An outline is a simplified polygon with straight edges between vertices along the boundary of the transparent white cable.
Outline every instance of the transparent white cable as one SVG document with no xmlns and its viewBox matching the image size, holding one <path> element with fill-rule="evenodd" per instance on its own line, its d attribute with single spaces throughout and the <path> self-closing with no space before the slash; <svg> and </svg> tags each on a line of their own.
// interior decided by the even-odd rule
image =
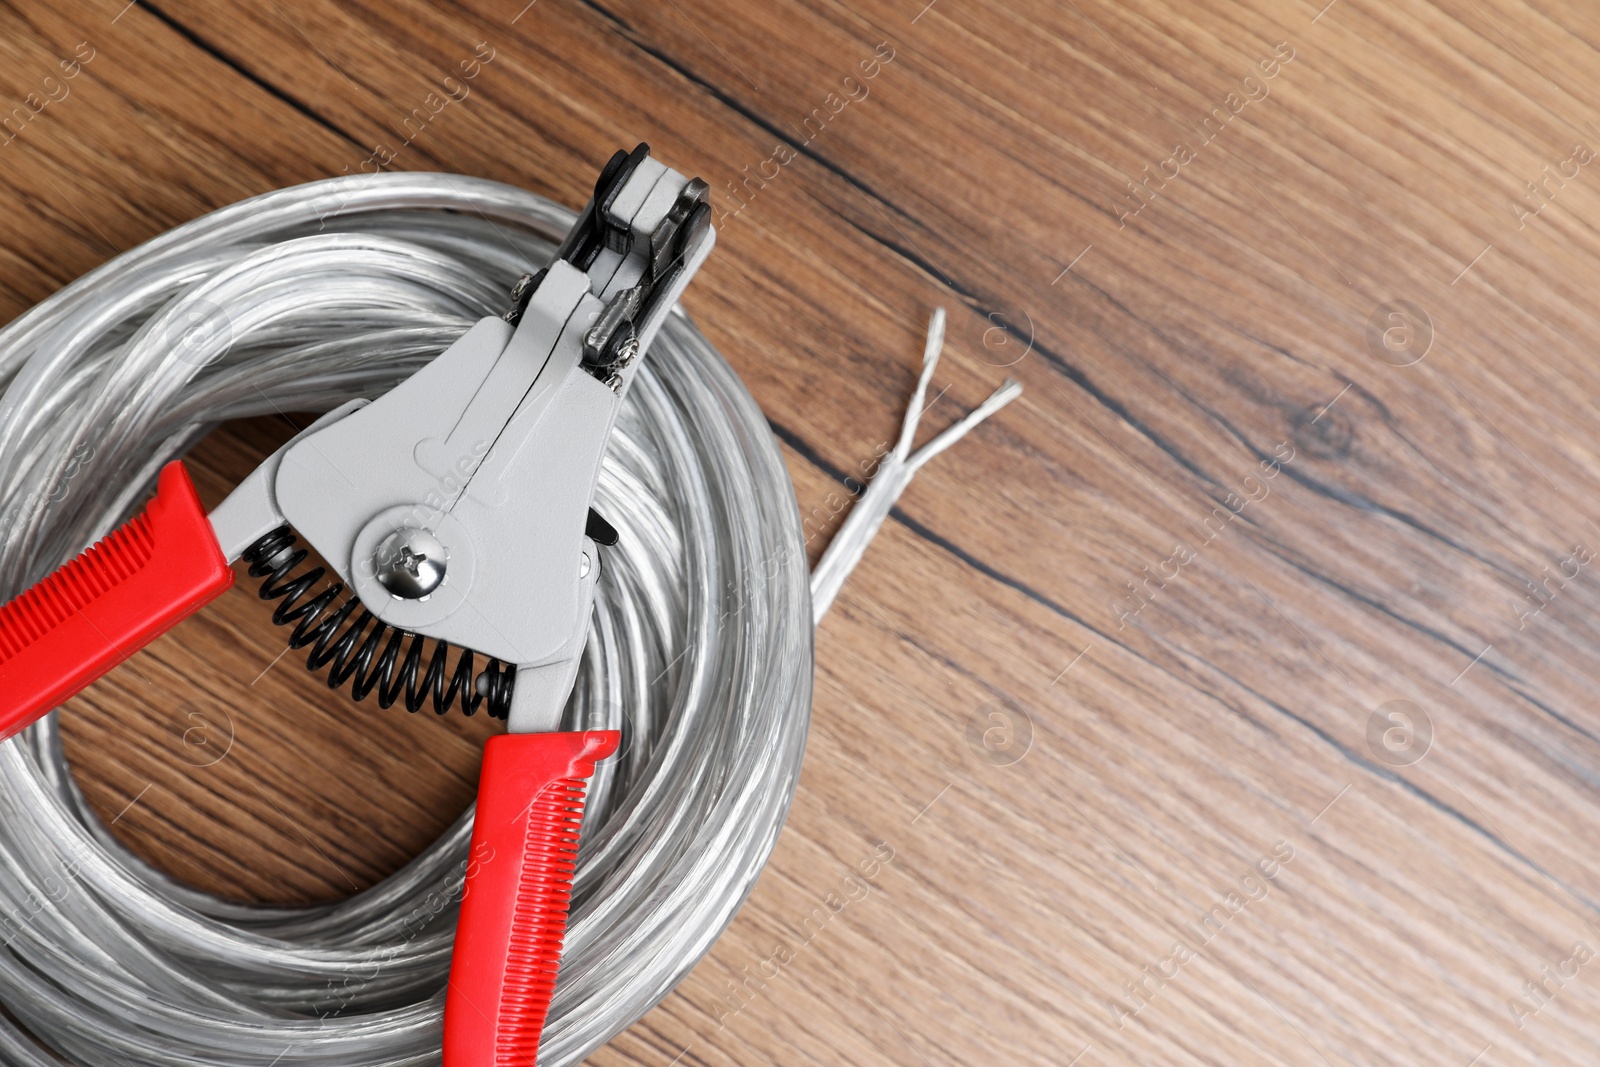
<svg viewBox="0 0 1600 1067">
<path fill-rule="evenodd" d="M 812 635 L 806 565 L 794 493 L 763 416 L 731 371 L 680 311 L 672 316 L 632 388 L 605 464 L 596 505 L 622 536 L 607 556 L 583 672 L 568 713 L 571 726 L 624 728 L 627 748 L 595 778 L 561 978 L 542 1048 L 541 1063 L 572 1064 L 644 1013 L 706 952 L 750 890 L 775 840 L 795 787 L 809 715 Z M 315 412 L 392 388 L 482 316 L 503 312 L 515 277 L 544 263 L 574 217 L 567 210 L 509 186 L 440 174 L 345 178 L 267 194 L 178 228 L 96 270 L 0 330 L 0 600 L 15 594 L 141 507 L 159 467 L 226 419 L 277 412 Z M 21 1027 L 0 1019 L 0 1059 L 19 1064 L 52 1063 L 35 1039 L 74 1064 L 437 1064 L 444 986 L 471 814 L 400 872 L 346 902 L 310 908 L 245 908 L 181 886 L 122 849 L 93 815 L 67 772 L 53 715 L 0 751 L 0 1001 Z M 352 730 L 358 716 L 396 713 L 352 704 Z"/>
<path fill-rule="evenodd" d="M 937 308 L 931 315 L 921 374 L 905 415 L 900 436 L 895 447 L 881 459 L 869 485 L 825 551 L 812 575 L 813 622 L 820 623 L 843 585 L 917 472 L 930 460 L 960 440 L 983 421 L 1021 395 L 1023 385 L 1011 378 L 974 410 L 914 452 L 912 447 L 924 408 L 927 390 L 942 352 L 945 332 L 945 309 Z"/>
<path fill-rule="evenodd" d="M 633 385 L 609 447 L 595 506 L 620 532 L 620 545 L 607 551 L 583 667 L 567 715 L 570 728 L 622 728 L 623 752 L 600 766 L 591 787 L 567 944 L 539 1062 L 571 1065 L 647 1012 L 706 953 L 750 891 L 775 842 L 797 783 L 811 707 L 813 611 L 795 494 L 763 416 L 736 376 L 680 310 L 674 310 Z M 327 410 L 353 397 L 380 395 L 439 353 L 478 318 L 503 311 L 515 277 L 544 263 L 574 218 L 569 210 L 514 187 L 452 175 L 390 174 L 333 179 L 259 196 L 176 228 L 89 273 L 0 331 L 0 602 L 16 594 L 126 518 L 148 498 L 158 469 L 228 418 Z M 302 908 L 240 906 L 182 885 L 127 852 L 92 813 L 67 768 L 53 714 L 0 749 L 0 999 L 0 1059 L 12 1064 L 151 1065 L 436 1065 L 444 988 L 472 813 L 400 871 L 345 902 Z M 915 456 L 908 449 L 939 345 L 934 338 L 902 442 L 847 521 L 818 576 L 819 618 L 917 467 L 1015 394 L 1014 383 Z M 352 704 L 351 717 L 396 713 Z"/>
</svg>

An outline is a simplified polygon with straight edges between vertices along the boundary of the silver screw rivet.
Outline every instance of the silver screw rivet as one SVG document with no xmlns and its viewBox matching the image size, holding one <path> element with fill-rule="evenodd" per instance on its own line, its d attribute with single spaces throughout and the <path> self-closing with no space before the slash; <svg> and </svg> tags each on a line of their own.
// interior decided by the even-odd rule
<svg viewBox="0 0 1600 1067">
<path fill-rule="evenodd" d="M 579 572 L 580 579 L 587 577 L 591 569 L 591 561 L 586 551 L 581 556 Z"/>
<path fill-rule="evenodd" d="M 441 585 L 445 576 L 448 552 L 443 544 L 429 532 L 413 528 L 402 528 L 389 535 L 379 545 L 373 557 L 378 581 L 396 598 L 411 600 L 425 599 Z"/>
</svg>

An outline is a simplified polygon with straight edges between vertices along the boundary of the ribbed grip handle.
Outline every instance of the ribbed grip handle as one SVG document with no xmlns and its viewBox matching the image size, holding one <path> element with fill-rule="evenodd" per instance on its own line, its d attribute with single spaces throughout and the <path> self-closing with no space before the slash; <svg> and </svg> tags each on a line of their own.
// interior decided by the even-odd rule
<svg viewBox="0 0 1600 1067">
<path fill-rule="evenodd" d="M 470 857 L 454 946 L 444 1020 L 443 1067 L 532 1067 L 536 1062 L 539 1042 L 555 985 L 567 920 L 586 786 L 597 761 L 615 752 L 621 739 L 617 731 L 510 734 L 493 737 L 486 744 L 475 814 Z"/>
<path fill-rule="evenodd" d="M 0 740 L 13 735 L 84 688 L 230 587 L 234 578 L 184 466 L 176 461 L 162 469 L 156 495 L 145 511 L 0 609 Z"/>
</svg>

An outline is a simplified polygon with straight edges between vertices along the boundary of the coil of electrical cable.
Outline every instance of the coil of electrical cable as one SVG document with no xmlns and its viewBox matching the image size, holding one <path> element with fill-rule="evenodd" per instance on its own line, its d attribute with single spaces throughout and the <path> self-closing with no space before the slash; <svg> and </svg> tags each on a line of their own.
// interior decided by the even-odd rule
<svg viewBox="0 0 1600 1067">
<path fill-rule="evenodd" d="M 541 1064 L 573 1064 L 650 1009 L 707 951 L 746 897 L 772 848 L 796 786 L 810 710 L 813 606 L 794 491 L 761 412 L 731 370 L 680 309 L 652 347 L 611 439 L 596 504 L 622 538 L 608 555 L 580 678 L 567 712 L 569 729 L 622 728 L 626 746 L 593 779 L 563 965 L 541 1051 Z M 353 397 L 380 395 L 436 355 L 479 318 L 502 312 L 513 280 L 548 260 L 574 214 L 536 195 L 494 182 L 447 175 L 387 174 L 339 178 L 266 194 L 205 216 L 118 257 L 36 306 L 0 332 L 0 601 L 17 593 L 134 512 L 162 466 L 225 420 L 275 412 L 326 411 Z M 124 849 L 88 807 L 67 766 L 53 715 L 0 748 L 0 910 L 10 917 L 0 965 L 0 1056 L 10 1063 L 103 1065 L 403 1065 L 438 1063 L 443 995 L 470 831 L 470 812 L 412 863 L 374 887 L 340 903 L 304 908 L 258 908 L 231 903 L 177 883 Z M 86 447 L 94 450 L 63 506 L 52 491 Z"/>
</svg>

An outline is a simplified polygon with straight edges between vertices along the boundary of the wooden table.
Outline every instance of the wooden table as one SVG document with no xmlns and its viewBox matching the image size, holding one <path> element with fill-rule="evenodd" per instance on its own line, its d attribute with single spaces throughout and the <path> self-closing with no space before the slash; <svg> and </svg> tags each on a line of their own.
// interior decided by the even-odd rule
<svg viewBox="0 0 1600 1067">
<path fill-rule="evenodd" d="M 445 4 L 74 0 L 0 7 L 0 99 L 15 117 L 1 145 L 0 315 L 8 318 L 118 251 L 248 194 L 366 167 L 448 170 L 517 182 L 576 206 L 609 152 L 638 140 L 715 187 L 720 245 L 686 302 L 762 403 L 785 449 L 816 556 L 849 506 L 844 480 L 895 436 L 932 307 L 950 308 L 950 343 L 927 422 L 943 426 L 1014 374 L 1026 396 L 921 475 L 818 633 L 815 726 L 794 813 L 756 893 L 711 954 L 659 1008 L 593 1058 L 597 1064 L 1589 1064 L 1600 1045 L 1600 773 L 1597 393 L 1600 7 L 1535 0 L 1204 0 L 791 3 L 467 0 Z M 81 783 L 124 841 L 186 881 L 244 899 L 305 902 L 347 895 L 395 869 L 470 803 L 484 723 L 353 707 L 303 670 L 243 588 L 71 704 L 63 719 Z M 291 431 L 269 419 L 221 429 L 195 453 L 208 502 Z M 771 961 L 820 906 L 828 919 L 779 964 Z"/>
</svg>

